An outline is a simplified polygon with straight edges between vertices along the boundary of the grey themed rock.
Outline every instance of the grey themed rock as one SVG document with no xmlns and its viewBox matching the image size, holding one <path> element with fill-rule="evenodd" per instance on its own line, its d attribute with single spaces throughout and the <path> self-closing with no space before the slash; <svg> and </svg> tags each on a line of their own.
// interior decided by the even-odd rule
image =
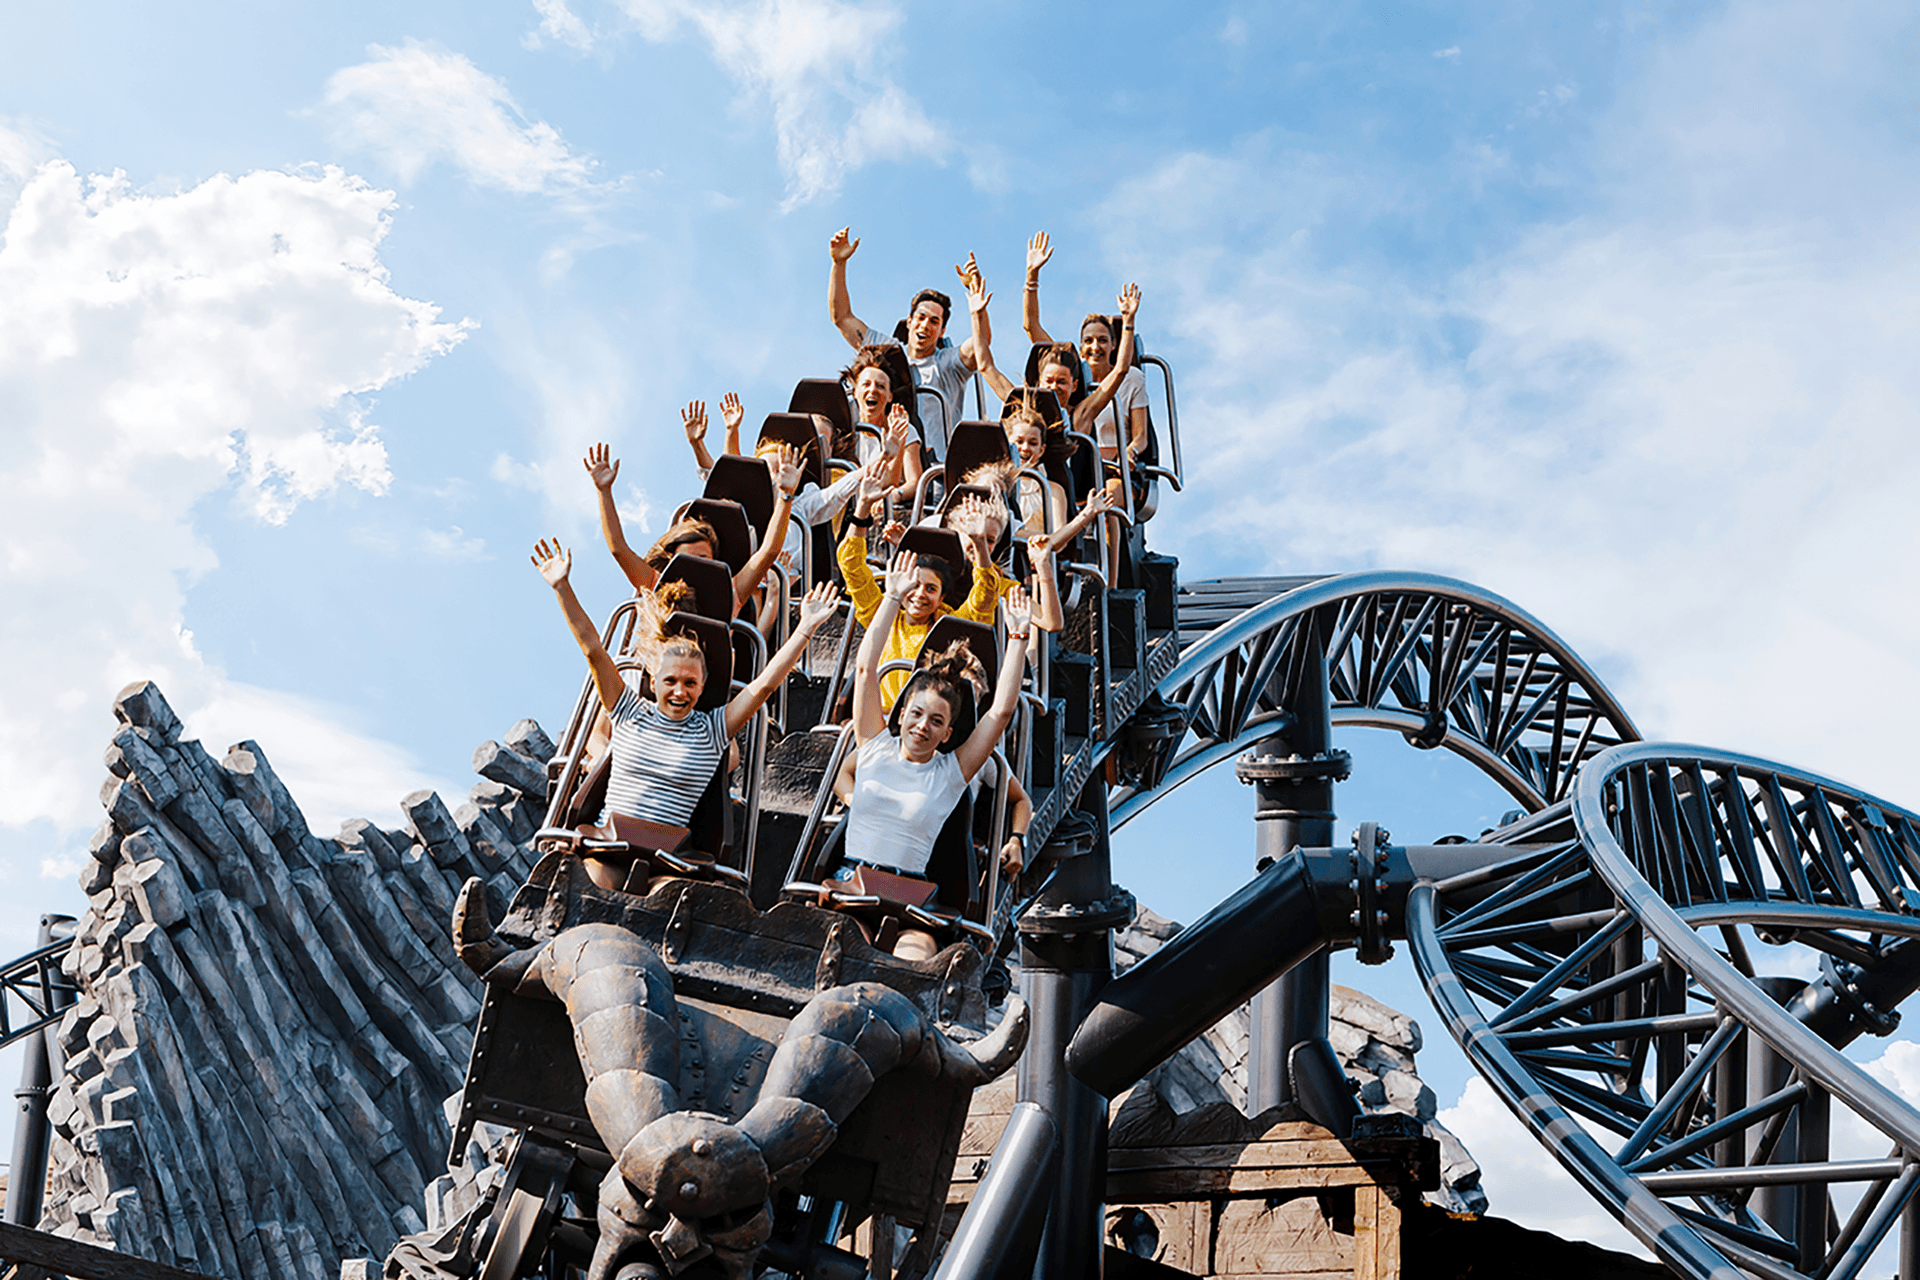
<svg viewBox="0 0 1920 1280">
<path fill-rule="evenodd" d="M 152 803 L 163 808 L 178 794 L 179 784 L 173 777 L 163 756 L 147 742 L 149 731 L 132 725 L 126 725 L 117 733 L 105 752 L 104 759 L 109 772 L 115 776 L 136 780 Z"/>
<path fill-rule="evenodd" d="M 508 785 L 523 793 L 545 800 L 547 793 L 546 768 L 539 760 L 493 741 L 481 745 L 473 755 L 473 769 L 482 776 Z"/>
<path fill-rule="evenodd" d="M 489 876 L 505 870 L 514 865 L 518 857 L 517 845 L 499 824 L 484 810 L 472 803 L 466 803 L 454 811 L 453 818 L 478 862 Z"/>
<path fill-rule="evenodd" d="M 182 724 L 156 685 L 149 681 L 140 681 L 125 687 L 116 695 L 113 705 L 114 714 L 121 722 L 151 730 L 160 741 L 169 742 L 176 740 L 182 730 Z"/>
<path fill-rule="evenodd" d="M 156 858 L 137 864 L 133 877 L 133 891 L 142 919 L 163 928 L 173 926 L 185 917 L 190 893 L 175 867 L 169 862 Z"/>
<path fill-rule="evenodd" d="M 350 819 L 342 824 L 338 842 L 341 846 L 352 849 L 364 849 L 382 872 L 399 870 L 401 855 L 376 824 L 363 819 Z"/>
<path fill-rule="evenodd" d="M 226 774 L 226 786 L 242 802 L 264 830 L 270 835 L 279 830 L 283 822 L 278 812 L 273 789 L 268 782 L 270 775 L 262 759 L 243 746 L 231 747 L 220 763 Z"/>
<path fill-rule="evenodd" d="M 544 765 L 551 761 L 558 749 L 536 720 L 528 718 L 519 721 L 509 729 L 503 740 L 506 746 L 524 755 L 534 758 Z"/>
</svg>

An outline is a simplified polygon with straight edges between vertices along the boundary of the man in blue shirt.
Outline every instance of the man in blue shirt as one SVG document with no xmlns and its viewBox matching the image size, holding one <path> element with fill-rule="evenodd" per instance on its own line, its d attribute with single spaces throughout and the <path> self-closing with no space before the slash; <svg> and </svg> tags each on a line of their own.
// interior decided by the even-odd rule
<svg viewBox="0 0 1920 1280">
<path fill-rule="evenodd" d="M 921 396 L 918 408 L 923 430 L 923 455 L 930 454 L 929 461 L 945 459 L 951 427 L 963 418 L 962 397 L 967 380 L 979 366 L 978 349 L 991 341 L 985 293 L 970 299 L 971 336 L 958 347 L 943 341 L 950 320 L 951 298 L 935 289 L 924 289 L 915 295 L 904 328 L 903 348 L 912 368 L 915 387 L 938 390 L 940 405 L 931 404 L 933 397 Z M 836 328 L 856 351 L 862 346 L 897 341 L 852 314 L 845 267 L 860 243 L 843 227 L 830 239 L 830 316 Z M 971 254 L 968 263 L 955 268 L 964 283 L 977 269 Z"/>
</svg>

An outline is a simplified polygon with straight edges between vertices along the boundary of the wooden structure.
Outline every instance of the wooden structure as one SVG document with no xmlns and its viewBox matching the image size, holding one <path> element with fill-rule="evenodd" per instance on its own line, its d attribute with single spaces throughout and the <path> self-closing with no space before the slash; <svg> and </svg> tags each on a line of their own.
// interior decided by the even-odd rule
<svg viewBox="0 0 1920 1280">
<path fill-rule="evenodd" d="M 1357 1135 L 1344 1141 L 1290 1108 L 1278 1108 L 1252 1120 L 1225 1102 L 1177 1116 L 1149 1083 L 1134 1090 L 1113 1110 L 1106 1189 L 1107 1246 L 1117 1274 L 1217 1276 L 1262 1280 L 1301 1280 L 1352 1275 L 1356 1280 L 1399 1280 L 1407 1208 L 1438 1183 L 1439 1145 L 1409 1116 L 1364 1117 Z M 1014 1104 L 1014 1080 L 1010 1076 L 976 1092 L 947 1198 L 949 1229 L 971 1198 Z M 1125 1264 L 1136 1258 L 1160 1265 L 1136 1268 Z"/>
</svg>

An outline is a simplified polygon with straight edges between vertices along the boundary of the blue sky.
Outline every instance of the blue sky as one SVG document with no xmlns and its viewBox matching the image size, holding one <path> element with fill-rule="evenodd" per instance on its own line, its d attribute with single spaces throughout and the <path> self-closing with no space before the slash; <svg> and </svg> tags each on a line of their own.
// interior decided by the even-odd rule
<svg viewBox="0 0 1920 1280">
<path fill-rule="evenodd" d="M 824 311 L 827 235 L 851 223 L 855 311 L 882 327 L 972 249 L 988 274 L 1002 349 L 1015 348 L 1023 241 L 1049 229 L 1046 316 L 1070 319 L 1139 281 L 1143 339 L 1177 368 L 1191 483 L 1152 528 L 1190 576 L 1407 567 L 1475 580 L 1535 612 L 1594 663 L 1650 735 L 1707 742 L 1806 764 L 1913 804 L 1914 633 L 1916 316 L 1916 18 L 1903 4 L 1635 4 L 908 6 L 892 0 L 537 0 L 537 4 L 13 5 L 0 12 L 0 546 L 0 856 L 10 876 L 0 942 L 23 950 L 39 910 L 80 903 L 72 875 L 92 825 L 114 689 L 153 676 L 210 745 L 257 737 L 315 818 L 397 820 L 396 798 L 419 784 L 464 793 L 471 748 L 529 713 L 557 727 L 580 676 L 556 610 L 523 557 L 539 533 L 593 547 L 585 445 L 613 442 L 630 520 L 653 529 L 694 484 L 674 409 L 737 389 L 753 419 L 847 356 Z M 1250 803 L 1225 774 L 1203 781 L 1122 836 L 1120 875 L 1165 914 L 1190 920 L 1246 875 Z M 1507 803 L 1467 769 L 1370 739 L 1340 807 L 1414 839 L 1486 826 Z M 1526 1157 L 1440 1046 L 1422 1062 L 1476 1152 Z M 1496 1212 L 1594 1232 L 1564 1187 L 1490 1175 Z M 576 574 L 591 608 L 615 599 L 617 571 L 589 553 Z M 1363 978 L 1416 1017 L 1422 1000 L 1404 965 Z M 1917 1065 L 1890 1053 L 1883 1069 L 1920 1082 Z"/>
</svg>

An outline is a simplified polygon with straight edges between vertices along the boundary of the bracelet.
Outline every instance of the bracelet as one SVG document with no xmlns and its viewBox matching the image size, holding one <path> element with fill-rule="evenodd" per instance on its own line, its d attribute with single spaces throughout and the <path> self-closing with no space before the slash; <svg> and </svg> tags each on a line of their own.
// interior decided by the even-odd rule
<svg viewBox="0 0 1920 1280">
<path fill-rule="evenodd" d="M 1015 639 L 1025 641 L 1028 637 L 1029 632 L 1009 632 L 1007 637 L 1011 640 Z"/>
<path fill-rule="evenodd" d="M 1027 836 L 1026 832 L 1019 831 L 1009 832 L 1009 838 L 1020 840 L 1024 847 Z"/>
<path fill-rule="evenodd" d="M 847 518 L 847 523 L 856 528 L 868 528 L 873 526 L 875 522 L 872 517 L 863 517 L 850 513 Z"/>
</svg>

